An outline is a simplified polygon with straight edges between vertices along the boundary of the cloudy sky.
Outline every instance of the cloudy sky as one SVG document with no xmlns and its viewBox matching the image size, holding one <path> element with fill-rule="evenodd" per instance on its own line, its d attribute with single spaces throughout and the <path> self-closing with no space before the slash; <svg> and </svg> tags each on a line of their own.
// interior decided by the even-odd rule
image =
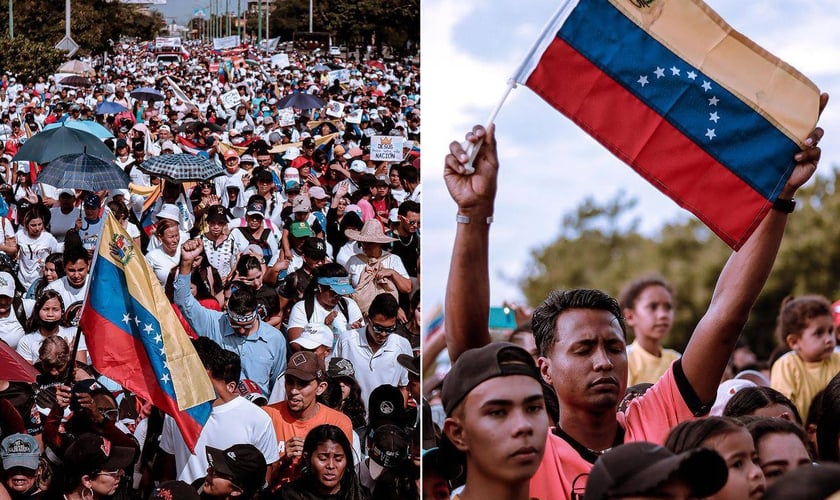
<svg viewBox="0 0 840 500">
<path fill-rule="evenodd" d="M 169 22 L 174 17 L 177 23 L 183 25 L 187 23 L 195 10 L 204 9 L 209 13 L 211 10 L 210 6 L 211 4 L 210 0 L 168 0 L 167 4 L 163 5 L 155 6 L 153 8 L 162 12 Z M 227 5 L 231 12 L 237 12 L 236 6 L 237 0 L 227 0 Z M 246 0 L 239 0 L 241 3 L 241 9 L 244 10 L 246 6 Z M 225 2 L 221 1 L 221 9 L 225 10 Z"/>
<path fill-rule="evenodd" d="M 442 178 L 443 160 L 451 140 L 461 140 L 474 123 L 483 123 L 504 92 L 506 82 L 558 4 L 556 0 L 527 0 L 520 2 L 493 0 L 422 0 L 423 138 L 423 281 L 424 311 L 429 312 L 442 301 L 454 233 L 456 208 L 445 189 Z M 501 305 L 502 300 L 523 300 L 514 280 L 522 276 L 529 264 L 531 251 L 554 240 L 559 231 L 561 218 L 588 196 L 604 202 L 623 190 L 640 201 L 635 213 L 641 217 L 643 231 L 654 231 L 664 223 L 690 216 L 613 156 L 527 88 L 515 88 L 496 121 L 501 165 L 494 223 L 491 230 L 491 305 Z M 834 97 L 821 120 L 829 139 L 823 142 L 823 171 L 832 164 L 840 165 L 840 141 L 836 137 L 840 116 L 840 12 L 814 0 L 706 0 L 735 28 L 801 71 Z"/>
</svg>

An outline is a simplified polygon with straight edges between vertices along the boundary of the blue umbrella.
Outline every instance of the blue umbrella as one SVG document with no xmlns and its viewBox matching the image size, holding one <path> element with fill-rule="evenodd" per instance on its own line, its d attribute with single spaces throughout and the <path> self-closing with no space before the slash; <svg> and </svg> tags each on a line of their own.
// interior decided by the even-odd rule
<svg viewBox="0 0 840 500">
<path fill-rule="evenodd" d="M 323 100 L 310 94 L 297 92 L 288 95 L 279 100 L 278 105 L 277 103 L 278 108 L 317 109 L 323 108 L 326 104 Z"/>
<path fill-rule="evenodd" d="M 90 120 L 77 120 L 71 121 L 69 120 L 63 123 L 55 123 L 45 126 L 43 130 L 44 131 L 55 129 L 63 126 L 80 130 L 92 134 L 100 139 L 107 139 L 115 137 L 110 130 L 98 123 Z"/>
<path fill-rule="evenodd" d="M 323 64 L 318 64 L 311 68 L 311 71 L 315 71 L 319 72 L 324 71 L 330 71 L 332 68 Z"/>
<path fill-rule="evenodd" d="M 105 190 L 126 189 L 130 181 L 129 175 L 114 163 L 85 153 L 79 153 L 60 156 L 49 162 L 37 177 L 36 182 L 44 183 L 57 188 L 69 188 L 94 192 Z"/>
<path fill-rule="evenodd" d="M 118 103 L 110 101 L 104 101 L 96 106 L 96 114 L 102 115 L 103 114 L 116 114 L 124 111 L 128 111 L 128 108 Z"/>
<path fill-rule="evenodd" d="M 135 99 L 152 102 L 159 101 L 163 101 L 165 98 L 163 94 L 159 91 L 153 88 L 147 87 L 141 87 L 131 91 L 130 96 Z"/>
<path fill-rule="evenodd" d="M 60 156 L 77 153 L 84 153 L 102 158 L 108 161 L 112 161 L 116 158 L 113 153 L 99 138 L 88 132 L 64 125 L 40 132 L 34 135 L 22 145 L 13 158 L 12 161 L 31 161 L 42 164 L 47 163 Z"/>
</svg>

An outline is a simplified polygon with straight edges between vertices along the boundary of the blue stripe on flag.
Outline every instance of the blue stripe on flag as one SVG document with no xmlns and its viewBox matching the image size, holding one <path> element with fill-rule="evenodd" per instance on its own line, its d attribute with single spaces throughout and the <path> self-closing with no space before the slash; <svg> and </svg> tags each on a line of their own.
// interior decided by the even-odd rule
<svg viewBox="0 0 840 500">
<path fill-rule="evenodd" d="M 798 146 L 772 124 L 730 92 L 676 55 L 625 16 L 606 0 L 582 0 L 563 25 L 557 35 L 654 110 L 767 199 L 775 199 L 782 186 L 778 183 L 781 172 L 789 172 L 794 164 L 792 157 L 799 150 Z M 790 159 L 783 165 L 779 164 L 781 158 Z"/>
</svg>

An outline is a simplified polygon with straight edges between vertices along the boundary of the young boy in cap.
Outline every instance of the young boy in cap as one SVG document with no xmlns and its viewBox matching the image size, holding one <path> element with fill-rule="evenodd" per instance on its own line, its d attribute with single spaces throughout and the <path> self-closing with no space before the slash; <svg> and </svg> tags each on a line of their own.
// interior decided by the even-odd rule
<svg viewBox="0 0 840 500">
<path fill-rule="evenodd" d="M 309 286 L 315 271 L 325 262 L 327 255 L 327 248 L 324 240 L 313 237 L 307 237 L 302 244 L 302 266 L 293 272 L 287 275 L 278 289 L 283 324 L 287 324 L 290 312 L 294 304 L 304 299 L 304 295 Z"/>
<path fill-rule="evenodd" d="M 338 335 L 348 330 L 361 327 L 362 321 L 362 312 L 356 303 L 348 296 L 355 291 L 350 284 L 347 272 L 343 267 L 335 263 L 326 263 L 316 269 L 313 278 L 318 286 L 309 286 L 314 291 L 293 305 L 287 322 L 288 328 L 288 339 L 295 339 L 302 333 L 305 326 L 311 323 L 319 323 L 327 325 Z"/>
<path fill-rule="evenodd" d="M 441 395 L 446 415 L 443 431 L 445 435 L 441 448 L 451 461 L 462 461 L 466 467 L 466 483 L 460 496 L 454 497 L 463 500 L 498 498 L 517 500 L 528 499 L 530 478 L 535 474 L 542 458 L 549 426 L 549 420 L 545 407 L 540 373 L 532 357 L 523 349 L 510 343 L 491 343 L 482 347 L 465 351 L 454 364 L 444 380 Z"/>
</svg>

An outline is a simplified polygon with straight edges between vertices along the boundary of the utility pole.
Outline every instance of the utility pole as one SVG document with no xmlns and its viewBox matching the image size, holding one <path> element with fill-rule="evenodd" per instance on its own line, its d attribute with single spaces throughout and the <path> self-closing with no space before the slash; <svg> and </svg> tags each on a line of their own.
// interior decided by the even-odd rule
<svg viewBox="0 0 840 500">
<path fill-rule="evenodd" d="M 262 37 L 262 0 L 257 0 L 258 14 L 258 26 L 257 45 L 258 50 L 259 48 L 259 44 Z"/>
<path fill-rule="evenodd" d="M 241 11 L 241 0 L 236 0 L 237 2 L 237 35 L 241 41 L 242 18 Z"/>
<path fill-rule="evenodd" d="M 229 7 L 229 0 L 225 0 L 225 17 L 227 22 L 226 31 L 227 31 L 226 36 L 230 36 L 231 34 L 231 19 Z"/>
<path fill-rule="evenodd" d="M 8 2 L 9 24 L 9 37 L 14 40 L 14 35 L 13 4 L 13 0 L 9 0 Z"/>
<path fill-rule="evenodd" d="M 309 32 L 312 33 L 313 31 L 313 0 L 309 0 Z"/>
</svg>

